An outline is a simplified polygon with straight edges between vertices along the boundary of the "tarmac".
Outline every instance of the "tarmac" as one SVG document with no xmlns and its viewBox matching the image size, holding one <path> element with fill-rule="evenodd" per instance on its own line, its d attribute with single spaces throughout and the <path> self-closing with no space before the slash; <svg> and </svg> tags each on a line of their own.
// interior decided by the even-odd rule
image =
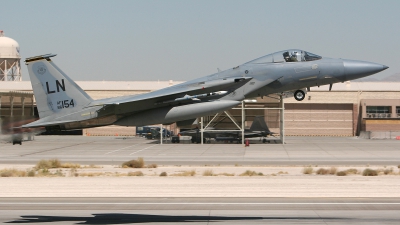
<svg viewBox="0 0 400 225">
<path fill-rule="evenodd" d="M 286 144 L 250 144 L 250 148 L 239 144 L 165 144 L 161 145 L 156 141 L 148 140 L 138 137 L 93 137 L 71 136 L 37 136 L 34 141 L 23 142 L 21 146 L 8 143 L 0 143 L 0 164 L 33 164 L 42 159 L 56 158 L 63 161 L 85 164 L 92 164 L 103 165 L 118 164 L 142 156 L 147 162 L 162 165 L 233 165 L 237 164 L 246 165 L 366 165 L 400 165 L 400 140 L 381 140 L 359 139 L 355 137 L 286 137 Z"/>
<path fill-rule="evenodd" d="M 400 184 L 400 176 L 396 175 L 372 177 L 364 177 L 360 175 L 341 177 L 333 176 L 301 175 L 285 175 L 273 177 L 157 177 L 55 177 L 6 177 L 0 178 L 0 223 L 66 224 L 131 224 L 135 223 L 156 224 L 328 224 L 398 224 L 400 220 L 400 195 L 398 191 Z M 400 164 L 400 140 L 373 140 L 348 137 L 286 137 L 286 144 L 251 144 L 249 148 L 238 144 L 166 144 L 160 145 L 155 141 L 138 138 L 108 137 L 89 137 L 37 136 L 34 141 L 24 142 L 21 146 L 8 143 L 0 143 L 0 165 L 32 166 L 42 159 L 56 158 L 64 162 L 103 165 L 118 165 L 127 160 L 143 157 L 147 163 L 156 163 L 161 167 L 180 167 L 184 165 L 191 167 L 222 166 L 236 168 L 236 165 L 252 168 L 271 167 L 302 167 L 306 165 L 321 166 L 396 166 Z"/>
</svg>

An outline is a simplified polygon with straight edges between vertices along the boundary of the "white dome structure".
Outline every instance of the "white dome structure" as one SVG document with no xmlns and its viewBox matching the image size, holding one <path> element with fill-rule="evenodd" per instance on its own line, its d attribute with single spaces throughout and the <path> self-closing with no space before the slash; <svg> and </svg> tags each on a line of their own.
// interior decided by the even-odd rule
<svg viewBox="0 0 400 225">
<path fill-rule="evenodd" d="M 10 38 L 4 36 L 4 34 L 2 30 L 0 30 L 0 81 L 21 81 L 20 56 L 20 50 L 18 42 Z"/>
</svg>

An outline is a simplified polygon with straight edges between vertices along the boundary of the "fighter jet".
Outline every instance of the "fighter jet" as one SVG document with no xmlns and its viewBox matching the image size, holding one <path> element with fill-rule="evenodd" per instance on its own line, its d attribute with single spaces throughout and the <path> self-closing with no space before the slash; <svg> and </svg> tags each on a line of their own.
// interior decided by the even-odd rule
<svg viewBox="0 0 400 225">
<path fill-rule="evenodd" d="M 251 138 L 260 137 L 264 144 L 269 141 L 265 138 L 268 136 L 272 136 L 276 133 L 270 131 L 265 121 L 263 116 L 256 116 L 254 119 L 252 124 L 249 129 L 245 129 L 244 134 L 244 138 Z M 241 143 L 242 134 L 240 130 L 236 131 L 231 131 L 219 130 L 213 127 L 209 127 L 205 129 L 203 134 L 205 139 L 209 139 L 213 138 L 217 141 L 221 141 Z M 183 136 L 191 136 L 192 143 L 196 142 L 197 143 L 201 143 L 201 138 L 200 129 L 191 129 L 193 130 L 188 130 L 178 133 Z M 206 143 L 206 141 L 203 142 Z"/>
<path fill-rule="evenodd" d="M 292 90 L 295 99 L 299 101 L 303 100 L 309 87 L 329 84 L 331 88 L 333 83 L 343 82 L 371 75 L 387 69 L 387 66 L 375 63 L 352 60 L 328 58 L 322 57 L 303 50 L 291 49 L 270 54 L 234 67 L 230 69 L 145 94 L 104 99 L 94 100 L 61 70 L 52 60 L 55 54 L 47 54 L 29 58 L 25 61 L 28 68 L 30 78 L 37 105 L 39 116 L 39 120 L 22 126 L 23 128 L 44 127 L 48 130 L 70 130 L 110 125 L 131 126 L 141 126 L 151 124 L 168 124 L 179 121 L 185 121 L 227 110 L 237 105 L 246 98 L 267 96 L 274 93 L 281 94 Z"/>
</svg>

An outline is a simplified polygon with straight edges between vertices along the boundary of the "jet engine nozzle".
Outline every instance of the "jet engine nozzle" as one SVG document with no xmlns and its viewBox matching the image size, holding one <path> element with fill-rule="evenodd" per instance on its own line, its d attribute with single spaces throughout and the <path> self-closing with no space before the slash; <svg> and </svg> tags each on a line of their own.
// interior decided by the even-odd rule
<svg viewBox="0 0 400 225">
<path fill-rule="evenodd" d="M 369 62 L 355 60 L 351 60 L 343 59 L 344 73 L 345 71 L 346 80 L 352 80 L 360 78 L 374 74 L 382 71 L 388 68 L 387 66 L 380 64 Z"/>
</svg>

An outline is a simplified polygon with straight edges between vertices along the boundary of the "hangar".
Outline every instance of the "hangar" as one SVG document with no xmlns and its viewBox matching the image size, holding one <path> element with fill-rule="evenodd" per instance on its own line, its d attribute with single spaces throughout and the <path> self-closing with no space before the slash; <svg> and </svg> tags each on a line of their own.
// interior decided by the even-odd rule
<svg viewBox="0 0 400 225">
<path fill-rule="evenodd" d="M 328 86 L 312 87 L 303 101 L 297 101 L 292 97 L 284 98 L 285 110 L 284 114 L 285 122 L 285 135 L 346 136 L 358 136 L 362 131 L 373 132 L 400 132 L 400 82 L 352 82 L 348 81 L 334 85 L 331 92 Z M 183 81 L 77 81 L 78 85 L 82 87 L 93 99 L 130 95 L 145 93 L 180 83 Z M 33 95 L 30 81 L 14 81 L 12 82 L 0 82 L 0 115 L 3 120 L 14 117 L 35 115 Z M 258 98 L 246 103 L 246 108 L 253 108 L 246 110 L 246 127 L 251 126 L 252 116 L 263 115 L 268 125 L 272 131 L 279 133 L 279 110 L 252 109 L 269 107 L 278 108 L 279 102 L 276 97 L 270 97 Z M 135 135 L 135 128 L 130 127 L 108 126 L 107 127 L 93 128 L 83 130 L 83 135 L 101 136 L 106 135 L 131 136 Z M 230 129 L 233 124 L 228 120 L 221 118 L 218 127 Z M 239 121 L 240 110 L 231 109 L 228 113 Z M 177 133 L 179 128 L 171 124 L 171 129 Z"/>
</svg>

